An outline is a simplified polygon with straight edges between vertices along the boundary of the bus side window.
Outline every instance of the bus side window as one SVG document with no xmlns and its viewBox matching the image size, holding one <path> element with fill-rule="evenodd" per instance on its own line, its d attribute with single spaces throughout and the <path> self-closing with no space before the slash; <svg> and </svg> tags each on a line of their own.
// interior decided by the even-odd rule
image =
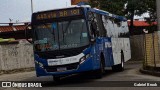
<svg viewBox="0 0 160 90">
<path fill-rule="evenodd" d="M 89 22 L 90 34 L 92 39 L 94 39 L 96 35 L 95 34 L 95 27 L 93 27 L 94 25 L 94 17 L 95 19 L 94 14 L 93 12 L 89 12 L 88 11 L 87 16 Z"/>
<path fill-rule="evenodd" d="M 89 14 L 88 17 L 90 24 L 90 33 L 92 38 L 94 38 L 98 36 L 99 36 L 98 27 L 96 18 L 96 14 L 92 12 L 87 13 Z"/>
</svg>

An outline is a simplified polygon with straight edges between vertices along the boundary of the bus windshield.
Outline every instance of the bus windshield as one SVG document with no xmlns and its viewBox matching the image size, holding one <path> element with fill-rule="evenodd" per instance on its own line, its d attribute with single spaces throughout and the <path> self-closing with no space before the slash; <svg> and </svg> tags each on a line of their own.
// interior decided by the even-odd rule
<svg viewBox="0 0 160 90">
<path fill-rule="evenodd" d="M 88 31 L 87 33 L 86 21 L 83 19 L 78 19 L 76 20 L 62 21 L 58 22 L 46 23 L 42 23 L 34 26 L 34 35 L 35 33 L 34 42 L 34 47 L 36 51 L 50 51 L 54 50 L 67 49 L 76 48 L 88 45 L 89 44 Z"/>
</svg>

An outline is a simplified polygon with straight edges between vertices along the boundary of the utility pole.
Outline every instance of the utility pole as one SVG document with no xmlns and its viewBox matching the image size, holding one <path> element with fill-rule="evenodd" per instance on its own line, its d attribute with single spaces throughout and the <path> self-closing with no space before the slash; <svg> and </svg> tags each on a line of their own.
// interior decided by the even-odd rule
<svg viewBox="0 0 160 90">
<path fill-rule="evenodd" d="M 157 23 L 158 21 L 157 27 L 159 28 L 157 28 L 159 32 L 160 30 L 160 0 L 156 0 L 156 4 L 157 16 Z M 160 36 L 159 35 L 159 37 L 160 37 Z"/>
<path fill-rule="evenodd" d="M 159 40 L 158 41 L 158 46 L 160 46 L 160 0 L 156 0 L 156 6 L 157 18 L 157 24 L 158 36 Z M 160 48 L 158 48 L 158 52 L 160 53 Z M 159 62 L 160 58 L 160 56 L 158 59 Z M 156 61 L 155 64 L 156 66 Z"/>
<path fill-rule="evenodd" d="M 33 1 L 31 0 L 31 13 L 33 13 Z"/>
</svg>

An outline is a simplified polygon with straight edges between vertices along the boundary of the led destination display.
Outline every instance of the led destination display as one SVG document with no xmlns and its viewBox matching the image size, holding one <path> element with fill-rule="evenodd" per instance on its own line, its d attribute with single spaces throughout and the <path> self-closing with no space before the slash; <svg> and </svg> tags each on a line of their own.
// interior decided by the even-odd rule
<svg viewBox="0 0 160 90">
<path fill-rule="evenodd" d="M 82 15 L 82 13 L 81 9 L 76 9 L 78 8 L 74 9 L 70 9 L 62 10 L 53 11 L 38 13 L 36 16 L 36 20 L 44 20 L 58 18 L 62 17 L 66 17 L 73 16 Z"/>
</svg>

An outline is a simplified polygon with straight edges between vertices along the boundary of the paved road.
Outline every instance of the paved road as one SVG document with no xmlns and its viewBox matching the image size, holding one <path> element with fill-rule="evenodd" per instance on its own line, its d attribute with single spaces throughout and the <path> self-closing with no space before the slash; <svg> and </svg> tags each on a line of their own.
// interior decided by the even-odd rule
<svg viewBox="0 0 160 90">
<path fill-rule="evenodd" d="M 80 74 L 67 77 L 63 78 L 60 83 L 48 82 L 44 83 L 43 86 L 47 86 L 46 87 L 42 89 L 66 90 L 76 90 L 87 89 L 91 90 L 96 89 L 103 90 L 103 89 L 105 90 L 110 87 L 97 87 L 95 86 L 100 86 L 104 83 L 108 83 L 106 81 L 141 81 L 160 81 L 160 77 L 153 76 L 149 75 L 145 75 L 140 73 L 138 69 L 142 67 L 142 62 L 141 62 L 130 61 L 125 64 L 125 70 L 122 72 L 114 72 L 111 70 L 107 70 L 105 74 L 102 79 L 95 79 L 89 75 Z M 28 72 L 6 75 L 4 75 L 0 76 L 0 81 L 35 81 L 52 81 L 52 77 L 36 77 L 34 71 L 30 72 Z M 147 87 L 142 89 L 140 90 L 154 90 L 151 88 Z M 115 90 L 119 89 L 119 87 L 113 87 L 109 89 Z M 126 87 L 121 90 L 127 89 L 131 89 L 132 88 Z M 121 83 L 126 83 L 127 85 L 127 82 L 118 82 Z M 27 90 L 29 88 L 22 88 Z M 37 88 L 34 88 L 34 90 L 37 90 Z M 15 88 L 18 89 L 23 89 L 21 88 Z M 156 89 L 158 90 L 158 88 L 153 88 Z M 136 88 L 133 88 L 133 90 L 135 89 Z M 88 86 L 90 87 L 85 87 Z M 3 89 L 5 90 L 4 87 Z M 31 89 L 33 90 L 33 88 Z"/>
</svg>

